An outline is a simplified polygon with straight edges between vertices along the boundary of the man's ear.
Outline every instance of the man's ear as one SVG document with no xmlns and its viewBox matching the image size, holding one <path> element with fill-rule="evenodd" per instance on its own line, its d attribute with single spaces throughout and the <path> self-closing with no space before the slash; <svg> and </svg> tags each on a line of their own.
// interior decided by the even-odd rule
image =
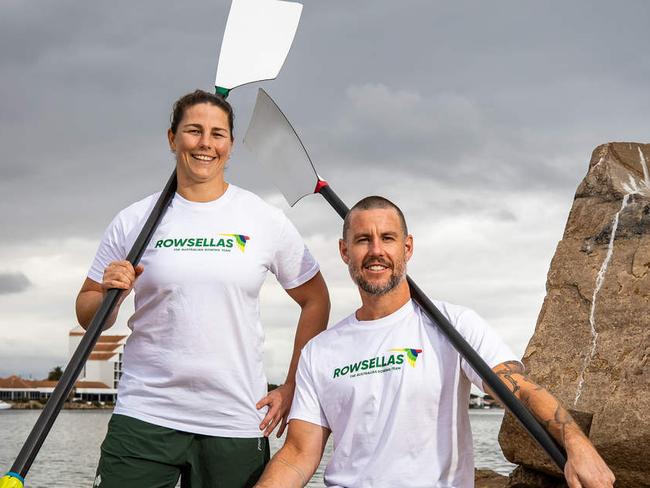
<svg viewBox="0 0 650 488">
<path fill-rule="evenodd" d="M 344 263 L 347 264 L 349 263 L 349 259 L 347 245 L 344 239 L 339 239 L 339 249 L 340 255 Z"/>
<path fill-rule="evenodd" d="M 411 257 L 413 253 L 414 245 L 413 238 L 411 234 L 410 234 L 406 237 L 405 242 L 405 249 L 406 261 L 410 260 Z"/>
</svg>

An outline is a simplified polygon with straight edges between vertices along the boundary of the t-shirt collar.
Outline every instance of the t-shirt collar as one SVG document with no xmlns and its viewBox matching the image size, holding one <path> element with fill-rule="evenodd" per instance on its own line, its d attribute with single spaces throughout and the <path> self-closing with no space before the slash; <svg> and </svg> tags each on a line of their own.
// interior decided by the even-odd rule
<svg viewBox="0 0 650 488">
<path fill-rule="evenodd" d="M 394 312 L 384 317 L 378 319 L 361 321 L 356 318 L 356 311 L 351 317 L 352 324 L 358 326 L 366 328 L 373 327 L 371 328 L 383 327 L 393 325 L 405 319 L 410 313 L 414 311 L 414 305 L 413 301 L 409 299 L 406 303 Z"/>
<path fill-rule="evenodd" d="M 205 202 L 199 202 L 187 200 L 178 193 L 175 193 L 172 205 L 177 205 L 196 210 L 211 210 L 226 204 L 232 197 L 236 190 L 234 185 L 229 183 L 224 193 L 217 199 Z"/>
</svg>

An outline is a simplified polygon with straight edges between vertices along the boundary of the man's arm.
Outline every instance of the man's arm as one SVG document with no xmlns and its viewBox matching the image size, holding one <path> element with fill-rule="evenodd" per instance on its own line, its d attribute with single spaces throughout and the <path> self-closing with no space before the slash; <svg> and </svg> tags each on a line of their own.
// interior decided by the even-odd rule
<svg viewBox="0 0 650 488">
<path fill-rule="evenodd" d="M 311 478 L 316 470 L 322 457 L 327 439 L 330 433 L 329 429 L 309 422 L 293 419 L 289 425 L 287 437 L 285 444 L 274 456 L 266 467 L 262 476 L 254 488 L 303 488 Z"/>
<path fill-rule="evenodd" d="M 564 472 L 569 488 L 591 488 L 612 487 L 615 477 L 589 440 L 581 430 L 567 411 L 560 405 L 559 401 L 544 388 L 538 385 L 529 379 L 522 364 L 516 361 L 508 361 L 495 366 L 493 370 L 501 380 L 546 428 L 547 430 L 567 452 L 567 462 Z M 485 392 L 490 390 L 484 385 Z"/>
<path fill-rule="evenodd" d="M 257 403 L 256 408 L 259 409 L 268 404 L 269 410 L 259 427 L 267 437 L 274 429 L 281 421 L 277 434 L 278 438 L 284 432 L 295 388 L 295 377 L 301 350 L 310 339 L 325 329 L 329 318 L 330 304 L 328 291 L 324 279 L 319 271 L 315 276 L 305 283 L 295 288 L 286 290 L 287 294 L 300 306 L 301 310 L 294 341 L 294 347 L 288 373 L 284 384 L 272 391 Z"/>
</svg>

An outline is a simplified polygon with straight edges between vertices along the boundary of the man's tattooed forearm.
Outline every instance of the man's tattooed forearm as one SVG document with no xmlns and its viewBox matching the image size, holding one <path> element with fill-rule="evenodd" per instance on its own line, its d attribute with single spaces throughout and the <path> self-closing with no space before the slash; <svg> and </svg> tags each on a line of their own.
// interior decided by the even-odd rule
<svg viewBox="0 0 650 488">
<path fill-rule="evenodd" d="M 512 373 L 516 373 L 523 374 L 525 373 L 525 368 L 523 364 L 518 361 L 506 361 L 500 365 L 500 369 L 508 371 Z"/>
<path fill-rule="evenodd" d="M 526 375 L 525 369 L 521 363 L 514 361 L 509 361 L 500 365 L 494 370 L 498 376 L 529 410 L 533 411 L 545 427 L 564 445 L 566 439 L 567 431 L 577 426 L 571 416 L 547 390 L 543 387 L 530 380 Z M 546 416 L 539 411 L 540 402 L 546 402 L 548 407 Z"/>
<path fill-rule="evenodd" d="M 523 375 L 525 374 L 525 369 L 522 364 L 516 361 L 508 361 L 502 364 L 496 372 L 497 376 L 499 376 L 502 381 L 508 385 L 510 390 L 516 395 L 521 389 L 517 381 L 513 376 L 514 374 Z"/>
<path fill-rule="evenodd" d="M 553 418 L 543 422 L 547 429 L 556 431 L 563 445 L 565 444 L 567 430 L 569 426 L 577 426 L 577 425 L 569 413 L 558 402 Z"/>
</svg>

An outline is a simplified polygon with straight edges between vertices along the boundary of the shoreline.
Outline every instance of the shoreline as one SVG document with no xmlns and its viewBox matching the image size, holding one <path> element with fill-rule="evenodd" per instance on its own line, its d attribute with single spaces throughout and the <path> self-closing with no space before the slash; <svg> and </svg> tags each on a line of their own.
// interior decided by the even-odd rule
<svg viewBox="0 0 650 488">
<path fill-rule="evenodd" d="M 112 403 L 103 405 L 97 402 L 92 402 L 88 403 L 84 402 L 65 402 L 62 408 L 64 410 L 111 410 L 116 406 Z M 5 402 L 11 404 L 11 408 L 3 410 L 1 411 L 22 410 L 42 410 L 46 404 L 33 400 L 28 402 L 15 402 L 17 403 Z"/>
<path fill-rule="evenodd" d="M 112 403 L 88 402 L 65 402 L 62 408 L 64 410 L 112 410 L 116 405 Z M 5 402 L 11 405 L 11 408 L 2 410 L 0 411 L 21 410 L 42 410 L 46 404 L 36 400 L 32 400 L 28 402 Z M 504 409 L 499 407 L 492 407 L 488 409 L 482 408 L 473 408 L 469 407 L 467 411 L 476 413 L 481 412 L 504 412 Z"/>
</svg>

